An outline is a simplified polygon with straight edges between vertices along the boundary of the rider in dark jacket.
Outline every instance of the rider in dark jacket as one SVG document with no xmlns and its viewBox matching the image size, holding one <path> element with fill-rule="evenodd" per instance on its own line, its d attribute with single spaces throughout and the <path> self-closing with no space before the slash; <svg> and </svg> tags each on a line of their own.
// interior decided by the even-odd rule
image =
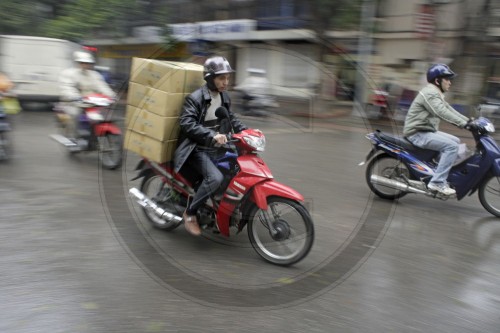
<svg viewBox="0 0 500 333">
<path fill-rule="evenodd" d="M 217 57 L 208 58 L 204 65 L 204 78 L 207 83 L 191 94 L 187 96 L 179 119 L 181 131 L 179 139 L 179 143 L 174 156 L 174 171 L 179 172 L 186 164 L 204 178 L 202 182 L 183 215 L 185 226 L 188 232 L 194 235 L 200 235 L 201 231 L 196 216 L 198 208 L 205 203 L 209 196 L 218 190 L 223 180 L 223 176 L 211 160 L 217 153 L 218 149 L 213 147 L 213 143 L 224 144 L 228 141 L 226 135 L 218 133 L 219 123 L 214 111 L 221 106 L 228 110 L 231 124 L 236 133 L 248 128 L 230 111 L 231 102 L 229 96 L 225 91 L 228 85 L 230 74 L 234 72 L 229 63 L 224 57 Z"/>
</svg>

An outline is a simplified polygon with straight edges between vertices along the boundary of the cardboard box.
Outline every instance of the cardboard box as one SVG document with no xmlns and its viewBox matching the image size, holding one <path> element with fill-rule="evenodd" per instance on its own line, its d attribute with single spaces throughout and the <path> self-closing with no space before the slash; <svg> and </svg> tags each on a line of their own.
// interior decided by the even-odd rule
<svg viewBox="0 0 500 333">
<path fill-rule="evenodd" d="M 125 123 L 127 128 L 124 140 L 124 148 L 152 161 L 163 163 L 171 160 L 176 148 L 179 131 L 178 119 L 186 96 L 203 85 L 203 66 L 189 63 L 171 62 L 139 58 L 133 58 L 130 77 Z"/>
<path fill-rule="evenodd" d="M 205 83 L 203 77 L 203 65 L 189 63 L 162 61 L 151 59 L 138 58 L 133 57 L 130 76 L 130 81 L 154 88 L 165 92 L 176 93 L 191 93 Z"/>
<path fill-rule="evenodd" d="M 135 109 L 132 114 L 128 123 L 127 128 L 135 132 L 160 141 L 174 140 L 178 138 L 180 129 L 179 124 L 178 117 L 163 117 L 142 109 Z"/>
<path fill-rule="evenodd" d="M 124 148 L 152 161 L 159 163 L 164 163 L 172 160 L 177 144 L 177 140 L 160 141 L 132 131 L 133 130 L 126 130 L 124 141 Z"/>
<path fill-rule="evenodd" d="M 168 117 L 174 117 L 180 115 L 185 98 L 189 94 L 179 93 L 171 93 L 152 88 L 138 83 L 130 82 L 127 97 L 127 104 L 135 107 L 149 111 L 161 116 Z"/>
<path fill-rule="evenodd" d="M 125 128 L 128 128 L 128 126 L 135 112 L 140 109 L 134 106 L 128 104 L 126 105 L 125 120 L 124 122 Z"/>
</svg>

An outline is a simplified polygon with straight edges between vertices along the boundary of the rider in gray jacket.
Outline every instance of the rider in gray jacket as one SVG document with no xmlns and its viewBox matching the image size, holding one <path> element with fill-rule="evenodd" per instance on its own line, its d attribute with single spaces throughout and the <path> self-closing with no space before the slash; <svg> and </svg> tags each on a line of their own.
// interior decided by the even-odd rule
<svg viewBox="0 0 500 333">
<path fill-rule="evenodd" d="M 427 81 L 430 83 L 420 91 L 412 103 L 406 117 L 403 132 L 404 136 L 417 147 L 438 151 L 442 154 L 435 172 L 428 185 L 429 189 L 440 192 L 441 194 L 449 196 L 456 194 L 455 190 L 449 187 L 447 179 L 450 170 L 457 157 L 460 139 L 450 134 L 439 131 L 439 124 L 442 119 L 461 128 L 465 128 L 471 126 L 470 119 L 464 116 L 457 111 L 448 103 L 444 99 L 444 93 L 448 91 L 451 85 L 451 79 L 456 75 L 446 64 L 437 64 L 430 67 L 427 73 Z"/>
</svg>

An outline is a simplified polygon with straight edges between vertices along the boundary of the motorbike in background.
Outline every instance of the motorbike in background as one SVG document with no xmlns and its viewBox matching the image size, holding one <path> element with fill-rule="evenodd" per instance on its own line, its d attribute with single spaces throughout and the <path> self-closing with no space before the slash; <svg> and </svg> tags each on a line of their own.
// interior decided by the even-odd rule
<svg viewBox="0 0 500 333">
<path fill-rule="evenodd" d="M 243 82 L 234 88 L 238 95 L 237 98 L 239 101 L 240 111 L 242 115 L 262 117 L 268 116 L 275 108 L 280 107 L 275 97 L 271 94 L 272 88 L 270 81 L 266 77 L 266 71 L 262 69 L 252 68 L 248 68 L 247 71 L 250 75 Z"/>
<path fill-rule="evenodd" d="M 12 142 L 9 133 L 12 129 L 11 122 L 12 119 L 9 120 L 9 117 L 18 114 L 21 110 L 21 108 L 16 94 L 9 91 L 0 91 L 0 160 L 8 160 L 12 153 Z"/>
<path fill-rule="evenodd" d="M 251 116 L 264 117 L 269 116 L 273 109 L 280 107 L 274 96 L 267 94 L 259 94 L 246 91 L 241 91 L 241 109 L 240 111 L 242 115 Z"/>
<path fill-rule="evenodd" d="M 391 118 L 390 113 L 388 99 L 390 94 L 386 91 L 381 89 L 375 89 L 369 97 L 368 103 L 366 105 L 366 113 L 369 115 L 377 115 L 373 118 Z"/>
<path fill-rule="evenodd" d="M 11 153 L 11 144 L 9 138 L 9 132 L 11 131 L 11 127 L 4 109 L 0 104 L 0 160 L 7 160 Z M 4 99 L 3 93 L 0 97 L 0 102 L 3 97 Z"/>
<path fill-rule="evenodd" d="M 314 236 L 314 227 L 312 218 L 303 204 L 304 199 L 302 195 L 288 186 L 275 181 L 268 167 L 258 154 L 265 149 L 265 137 L 260 130 L 248 129 L 236 134 L 221 129 L 230 128 L 227 110 L 221 106 L 216 112 L 216 116 L 226 121 L 226 126 L 221 125 L 220 133 L 227 133 L 230 144 L 223 145 L 223 154 L 213 162 L 224 175 L 223 185 L 198 211 L 198 221 L 202 230 L 209 230 L 230 237 L 230 227 L 236 227 L 239 234 L 247 225 L 248 236 L 253 247 L 258 254 L 267 261 L 277 265 L 287 266 L 299 262 L 308 254 L 313 244 Z M 183 169 L 180 173 L 173 173 L 173 162 L 160 164 L 143 158 L 137 166 L 138 174 L 133 180 L 142 178 L 140 189 L 132 188 L 128 191 L 143 209 L 146 217 L 155 227 L 165 230 L 173 230 L 182 223 L 182 215 L 202 180 Z"/>
<path fill-rule="evenodd" d="M 409 193 L 422 194 L 426 196 L 443 200 L 454 198 L 460 200 L 467 195 L 473 195 L 477 190 L 480 203 L 487 211 L 496 217 L 500 217 L 500 148 L 490 134 L 494 133 L 495 129 L 491 121 L 486 118 L 481 117 L 473 121 L 478 129 L 471 130 L 476 144 L 474 153 L 462 160 L 456 161 L 449 174 L 448 179 L 449 185 L 456 190 L 456 195 L 447 196 L 427 188 L 427 185 L 434 174 L 439 158 L 439 152 L 416 147 L 404 138 L 379 131 L 371 132 L 365 136 L 372 143 L 372 148 L 367 157 L 360 165 L 367 163 L 365 175 L 368 186 L 372 192 L 383 199 L 394 200 L 402 197 Z"/>
<path fill-rule="evenodd" d="M 71 133 L 71 117 L 65 113 L 63 108 L 57 105 L 54 109 L 57 123 L 60 133 L 51 135 L 51 138 L 66 147 L 71 154 L 82 152 L 98 151 L 100 163 L 103 167 L 109 169 L 116 169 L 122 164 L 122 147 L 123 139 L 121 129 L 110 118 L 110 110 L 111 106 L 114 102 L 113 98 L 100 94 L 89 94 L 72 104 L 82 110 L 77 119 L 76 138 L 73 138 L 74 133 Z"/>
</svg>

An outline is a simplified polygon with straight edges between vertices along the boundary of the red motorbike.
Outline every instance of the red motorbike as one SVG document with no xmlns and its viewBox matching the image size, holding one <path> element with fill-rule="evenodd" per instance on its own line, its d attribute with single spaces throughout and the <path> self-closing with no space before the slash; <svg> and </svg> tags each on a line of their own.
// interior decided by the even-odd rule
<svg viewBox="0 0 500 333">
<path fill-rule="evenodd" d="M 369 100 L 366 106 L 366 111 L 371 112 L 373 111 L 377 113 L 379 117 L 391 118 L 390 117 L 388 106 L 388 102 L 389 94 L 387 91 L 379 89 L 375 89 L 371 95 L 370 94 Z"/>
<path fill-rule="evenodd" d="M 203 231 L 209 230 L 230 237 L 230 227 L 236 228 L 239 234 L 247 225 L 248 235 L 252 246 L 261 257 L 274 264 L 285 266 L 299 262 L 308 254 L 313 244 L 314 236 L 314 226 L 311 216 L 303 204 L 304 199 L 302 195 L 293 189 L 274 180 L 270 170 L 258 153 L 265 150 L 265 137 L 261 131 L 253 129 L 247 129 L 237 134 L 232 133 L 232 128 L 228 135 L 229 143 L 223 146 L 224 154 L 213 161 L 222 172 L 225 180 L 219 191 L 214 194 L 198 212 L 198 221 Z M 172 230 L 180 225 L 183 221 L 181 217 L 191 197 L 201 182 L 193 173 L 186 172 L 174 173 L 172 162 L 160 164 L 142 158 L 136 169 L 140 171 L 133 180 L 142 178 L 140 189 L 132 188 L 128 191 L 143 208 L 146 217 L 155 227 L 166 230 Z"/>
<path fill-rule="evenodd" d="M 111 106 L 114 102 L 113 98 L 100 94 L 90 94 L 85 96 L 80 100 L 74 102 L 73 106 L 80 108 L 82 111 L 77 117 L 76 139 L 74 131 L 70 130 L 71 126 L 71 117 L 59 106 L 54 109 L 58 126 L 60 129 L 60 134 L 52 134 L 51 138 L 65 146 L 71 154 L 82 152 L 98 151 L 99 155 L 99 159 L 103 167 L 110 169 L 116 169 L 121 165 L 122 159 L 122 131 L 110 118 Z"/>
</svg>

